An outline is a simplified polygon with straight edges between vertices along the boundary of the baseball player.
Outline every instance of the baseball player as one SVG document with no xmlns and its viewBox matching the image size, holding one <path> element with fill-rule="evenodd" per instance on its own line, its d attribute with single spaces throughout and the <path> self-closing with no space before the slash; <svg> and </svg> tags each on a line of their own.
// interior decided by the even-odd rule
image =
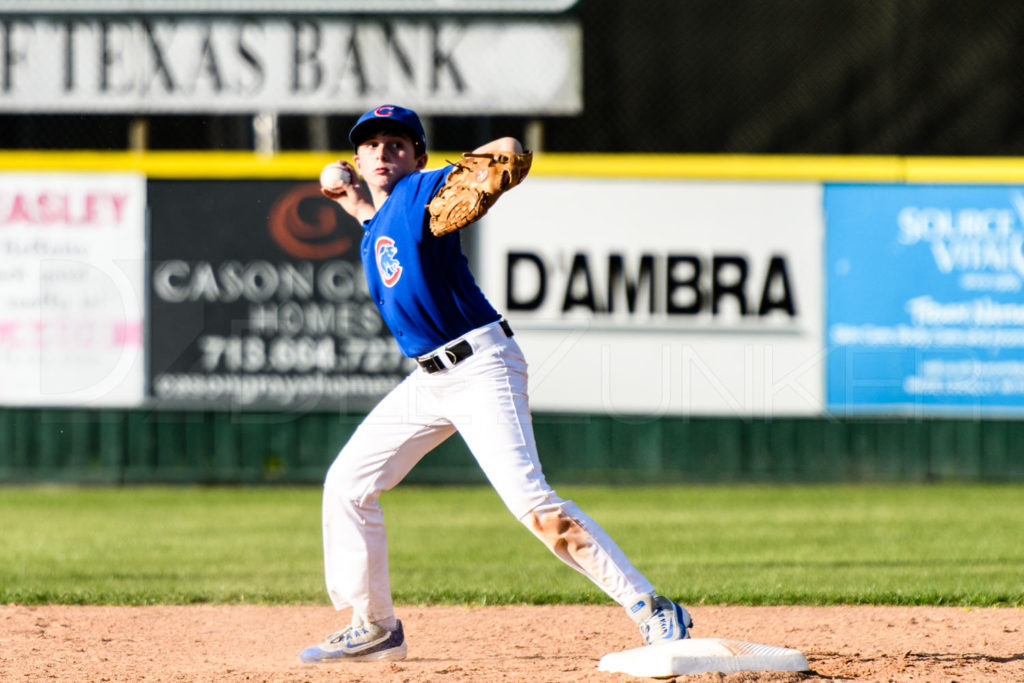
<svg viewBox="0 0 1024 683">
<path fill-rule="evenodd" d="M 688 611 L 656 591 L 600 526 L 569 500 L 561 499 L 545 480 L 536 450 L 527 393 L 527 364 L 509 326 L 477 287 L 461 249 L 459 234 L 440 224 L 463 211 L 435 205 L 448 193 L 463 191 L 459 184 L 479 182 L 487 172 L 464 173 L 469 164 L 481 160 L 499 176 L 483 209 L 524 177 L 531 157 L 514 138 L 501 138 L 483 145 L 459 163 L 428 172 L 424 130 L 415 111 L 387 104 L 361 115 L 350 132 L 356 168 L 344 163 L 345 173 L 323 192 L 364 225 L 361 254 L 370 294 L 404 354 L 416 360 L 418 367 L 367 415 L 330 467 L 324 483 L 323 522 L 325 574 L 329 596 L 336 609 L 353 608 L 351 624 L 301 653 L 302 662 L 404 659 L 406 644 L 401 622 L 395 617 L 390 590 L 387 547 L 379 494 L 397 485 L 424 455 L 458 430 L 507 508 L 564 562 L 585 575 L 627 610 L 648 644 L 687 638 L 692 624 Z"/>
</svg>

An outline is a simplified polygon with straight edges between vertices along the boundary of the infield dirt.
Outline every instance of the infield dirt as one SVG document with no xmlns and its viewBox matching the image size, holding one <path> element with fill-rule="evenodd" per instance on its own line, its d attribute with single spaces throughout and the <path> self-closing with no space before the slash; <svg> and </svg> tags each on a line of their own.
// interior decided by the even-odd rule
<svg viewBox="0 0 1024 683">
<path fill-rule="evenodd" d="M 597 671 L 601 655 L 641 645 L 637 631 L 619 607 L 611 606 L 400 607 L 398 613 L 405 626 L 410 655 L 403 662 L 308 665 L 298 662 L 298 652 L 347 622 L 348 612 L 313 606 L 164 606 L 138 607 L 9 605 L 0 607 L 0 681 L 134 681 L 217 682 L 237 681 L 354 682 L 482 681 L 529 682 L 627 681 L 650 680 Z M 680 676 L 677 681 L 1024 681 L 1024 608 L 886 607 L 858 606 L 820 607 L 765 607 L 693 606 L 694 637 L 743 640 L 802 650 L 812 670 L 808 673 L 758 672 Z"/>
</svg>

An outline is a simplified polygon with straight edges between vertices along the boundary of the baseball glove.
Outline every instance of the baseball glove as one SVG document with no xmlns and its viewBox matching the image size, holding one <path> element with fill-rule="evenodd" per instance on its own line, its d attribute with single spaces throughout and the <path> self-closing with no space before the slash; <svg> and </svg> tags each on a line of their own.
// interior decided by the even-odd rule
<svg viewBox="0 0 1024 683">
<path fill-rule="evenodd" d="M 519 184 L 526 177 L 532 162 L 532 151 L 519 154 L 486 154 L 466 153 L 449 174 L 445 183 L 428 205 L 430 230 L 436 236 L 442 236 L 460 229 L 482 217 L 504 192 Z"/>
</svg>

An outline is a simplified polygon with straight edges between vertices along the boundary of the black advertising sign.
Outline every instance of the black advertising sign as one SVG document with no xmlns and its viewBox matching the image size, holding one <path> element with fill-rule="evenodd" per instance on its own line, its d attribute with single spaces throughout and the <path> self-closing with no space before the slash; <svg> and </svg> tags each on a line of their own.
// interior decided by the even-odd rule
<svg viewBox="0 0 1024 683">
<path fill-rule="evenodd" d="M 217 408 L 364 410 L 393 388 L 410 370 L 368 295 L 359 257 L 360 225 L 322 195 L 316 182 L 233 180 L 169 181 L 149 182 L 150 234 L 147 273 L 149 288 L 149 394 L 158 404 Z"/>
</svg>

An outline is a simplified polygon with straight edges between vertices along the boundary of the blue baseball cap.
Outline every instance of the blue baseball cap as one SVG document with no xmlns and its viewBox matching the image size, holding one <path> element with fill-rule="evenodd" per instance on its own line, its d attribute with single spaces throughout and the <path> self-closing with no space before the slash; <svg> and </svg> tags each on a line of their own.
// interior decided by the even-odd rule
<svg viewBox="0 0 1024 683">
<path fill-rule="evenodd" d="M 387 104 L 379 106 L 367 112 L 360 117 L 350 131 L 349 138 L 351 144 L 356 148 L 367 137 L 376 132 L 383 123 L 391 123 L 399 125 L 407 130 L 416 144 L 420 147 L 419 151 L 424 152 L 426 147 L 424 130 L 418 115 L 412 110 L 400 106 Z"/>
</svg>

